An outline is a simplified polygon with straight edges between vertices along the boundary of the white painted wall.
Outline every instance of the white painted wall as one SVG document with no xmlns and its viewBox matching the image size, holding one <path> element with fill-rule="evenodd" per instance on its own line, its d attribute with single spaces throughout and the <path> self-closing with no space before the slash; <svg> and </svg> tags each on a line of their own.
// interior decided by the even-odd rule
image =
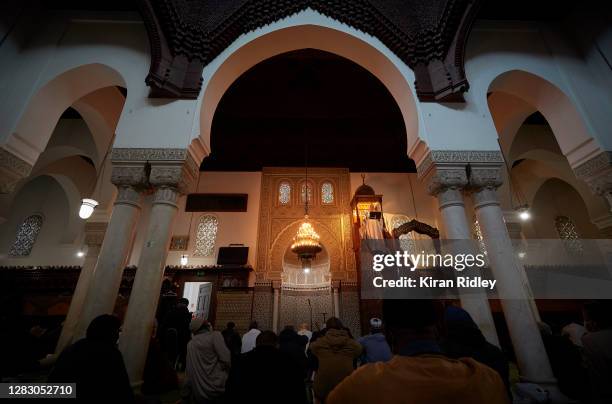
<svg viewBox="0 0 612 404">
<path fill-rule="evenodd" d="M 46 144 L 46 139 L 41 146 L 26 138 L 21 138 L 17 130 L 27 108 L 36 98 L 39 90 L 62 74 L 76 68 L 94 64 L 102 64 L 117 72 L 128 93 L 127 99 L 116 132 L 115 147 L 188 147 L 196 101 L 182 100 L 148 99 L 149 89 L 144 82 L 149 68 L 150 60 L 147 35 L 143 23 L 137 14 L 105 16 L 85 16 L 81 18 L 56 15 L 42 17 L 36 9 L 30 9 L 21 15 L 15 26 L 0 47 L 0 86 L 4 95 L 0 101 L 0 144 L 7 142 L 10 136 L 15 137 L 8 148 L 25 160 L 33 163 Z M 61 106 L 62 111 L 78 99 L 69 95 L 79 93 L 79 86 L 87 84 L 73 81 L 57 97 L 56 102 L 66 104 Z M 49 119 L 54 127 L 57 118 L 50 110 L 47 116 L 44 111 L 37 119 Z M 90 81 L 97 78 L 89 76 Z"/>
<path fill-rule="evenodd" d="M 261 172 L 201 172 L 197 192 L 204 193 L 244 193 L 248 194 L 247 212 L 184 212 L 186 197 L 179 199 L 179 212 L 175 221 L 172 235 L 187 235 L 191 226 L 190 241 L 188 251 L 169 251 L 167 265 L 180 265 L 180 255 L 189 254 L 189 265 L 215 265 L 219 247 L 227 246 L 231 243 L 241 243 L 249 247 L 248 263 L 256 266 L 257 236 L 260 201 Z M 214 254 L 212 257 L 194 257 L 196 232 L 198 220 L 201 216 L 207 214 L 213 214 L 218 218 L 219 224 Z M 130 263 L 137 265 L 138 251 L 134 251 L 130 259 Z M 145 224 L 140 223 L 137 238 L 143 233 Z"/>
</svg>

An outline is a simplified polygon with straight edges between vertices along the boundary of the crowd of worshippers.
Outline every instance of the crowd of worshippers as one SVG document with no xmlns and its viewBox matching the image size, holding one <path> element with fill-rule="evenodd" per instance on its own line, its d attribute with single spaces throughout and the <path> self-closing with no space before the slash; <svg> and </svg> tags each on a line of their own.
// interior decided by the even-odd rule
<svg viewBox="0 0 612 404">
<path fill-rule="evenodd" d="M 47 378 L 47 382 L 75 382 L 78 402 L 160 402 L 160 395 L 173 390 L 182 397 L 171 402 L 228 404 L 252 402 L 271 403 L 413 403 L 550 403 L 551 396 L 545 389 L 527 381 L 516 383 L 505 353 L 487 341 L 468 313 L 456 305 L 433 300 L 387 300 L 383 302 L 382 318 L 371 318 L 369 334 L 356 339 L 337 317 L 328 318 L 322 329 L 311 331 L 307 324 L 285 327 L 278 334 L 269 330 L 260 330 L 256 322 L 251 323 L 248 330 L 241 336 L 232 321 L 221 331 L 215 330 L 210 322 L 200 318 L 192 318 L 186 299 L 177 299 L 177 303 L 163 313 L 160 326 L 153 331 L 143 377 L 144 382 L 136 395 L 129 381 L 122 355 L 117 346 L 121 328 L 120 320 L 114 315 L 103 315 L 94 319 L 88 327 L 86 337 L 67 347 L 60 355 Z M 542 325 L 542 336 L 560 390 L 572 403 L 612 403 L 612 301 L 597 301 L 584 305 L 584 327 L 574 323 L 564 328 L 564 334 L 554 335 L 548 326 Z"/>
</svg>

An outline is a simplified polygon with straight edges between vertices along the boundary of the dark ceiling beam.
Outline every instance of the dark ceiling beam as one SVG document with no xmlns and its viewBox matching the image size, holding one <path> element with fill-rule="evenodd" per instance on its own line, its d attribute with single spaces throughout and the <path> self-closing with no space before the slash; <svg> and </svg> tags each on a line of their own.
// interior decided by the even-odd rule
<svg viewBox="0 0 612 404">
<path fill-rule="evenodd" d="M 151 88 L 151 97 L 196 99 L 202 87 L 202 69 L 236 39 L 243 34 L 303 10 L 309 8 L 377 37 L 415 72 L 415 88 L 419 100 L 425 102 L 463 102 L 463 93 L 470 89 L 464 70 L 464 54 L 465 44 L 481 0 L 293 0 L 289 1 L 267 0 L 204 0 L 198 1 L 176 0 L 139 0 L 139 7 L 147 29 L 151 46 L 151 63 L 146 82 Z"/>
</svg>

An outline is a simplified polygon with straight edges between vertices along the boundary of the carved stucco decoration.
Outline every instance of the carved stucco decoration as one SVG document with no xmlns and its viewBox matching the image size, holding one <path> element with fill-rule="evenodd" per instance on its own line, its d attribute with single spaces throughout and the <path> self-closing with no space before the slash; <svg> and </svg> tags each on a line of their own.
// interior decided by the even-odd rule
<svg viewBox="0 0 612 404">
<path fill-rule="evenodd" d="M 111 180 L 116 186 L 133 186 L 137 188 L 160 187 L 170 187 L 175 188 L 182 193 L 189 193 L 195 186 L 199 172 L 199 166 L 187 149 L 163 148 L 114 148 L 111 153 L 111 158 L 113 165 Z"/>
<path fill-rule="evenodd" d="M 304 179 L 304 170 L 299 168 L 264 168 L 262 175 L 260 214 L 259 219 L 256 279 L 260 281 L 281 279 L 283 257 L 294 236 L 304 216 L 304 206 L 300 201 L 300 193 L 295 191 Z M 330 272 L 333 279 L 356 279 L 355 262 L 352 241 L 350 215 L 350 179 L 348 169 L 336 169 L 308 168 L 308 178 L 313 184 L 313 201 L 309 208 L 309 216 L 330 257 Z M 330 205 L 322 204 L 320 200 L 320 185 L 327 181 L 334 185 L 335 203 Z M 292 185 L 291 202 L 285 206 L 278 203 L 278 186 L 283 182 L 288 182 Z"/>
<path fill-rule="evenodd" d="M 612 151 L 605 151 L 598 154 L 584 163 L 573 169 L 576 176 L 586 182 L 595 194 L 605 197 L 611 210 L 612 212 Z"/>
<path fill-rule="evenodd" d="M 29 176 L 32 169 L 32 166 L 20 158 L 16 156 L 2 147 L 0 147 L 0 194 L 8 194 L 12 192 L 19 181 Z"/>
<path fill-rule="evenodd" d="M 500 151 L 440 150 L 430 150 L 419 165 L 417 169 L 419 178 L 426 181 L 429 193 L 438 197 L 441 204 L 445 203 L 444 199 L 455 197 L 466 188 L 497 187 L 502 183 L 501 167 L 503 167 L 504 161 Z M 458 191 L 453 193 L 445 192 L 449 190 Z"/>
<path fill-rule="evenodd" d="M 415 72 L 415 84 L 417 95 L 421 101 L 463 101 L 463 94 L 469 88 L 464 69 L 464 49 L 471 27 L 480 4 L 479 0 L 286 0 L 139 0 L 140 10 L 146 26 L 151 47 L 151 63 L 146 82 L 152 89 L 152 96 L 196 99 L 201 89 L 203 68 L 241 35 L 307 9 L 311 9 L 378 38 Z"/>
<path fill-rule="evenodd" d="M 425 177 L 432 169 L 441 167 L 450 168 L 464 167 L 468 164 L 500 164 L 504 161 L 500 151 L 490 150 L 481 151 L 461 150 L 430 150 L 418 167 L 417 170 L 419 177 Z"/>
<path fill-rule="evenodd" d="M 471 168 L 468 172 L 469 187 L 477 189 L 484 188 L 496 189 L 503 184 L 502 167 L 488 167 L 486 168 Z"/>
</svg>

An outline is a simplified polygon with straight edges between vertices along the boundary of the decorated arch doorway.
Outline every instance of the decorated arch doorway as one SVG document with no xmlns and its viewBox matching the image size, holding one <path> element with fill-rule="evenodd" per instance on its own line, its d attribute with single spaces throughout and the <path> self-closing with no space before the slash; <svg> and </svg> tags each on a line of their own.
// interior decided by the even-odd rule
<svg viewBox="0 0 612 404">
<path fill-rule="evenodd" d="M 350 179 L 348 169 L 334 168 L 308 168 L 308 181 L 303 168 L 263 168 L 258 237 L 258 247 L 253 317 L 264 328 L 280 330 L 287 325 L 296 326 L 303 322 L 310 323 L 310 306 L 313 314 L 313 326 L 321 326 L 324 319 L 337 314 L 356 336 L 360 334 L 357 280 L 351 231 L 350 202 Z M 309 221 L 320 237 L 322 250 L 311 263 L 310 272 L 306 275 L 297 257 L 290 249 L 295 235 L 304 219 L 304 198 L 309 198 Z"/>
<path fill-rule="evenodd" d="M 332 293 L 329 255 L 326 248 L 322 245 L 323 249 L 312 261 L 306 269 L 291 249 L 287 247 L 283 260 L 283 271 L 281 275 L 281 284 L 279 314 L 279 325 L 296 325 L 307 322 L 313 328 L 324 323 L 326 319 L 334 314 Z"/>
</svg>

